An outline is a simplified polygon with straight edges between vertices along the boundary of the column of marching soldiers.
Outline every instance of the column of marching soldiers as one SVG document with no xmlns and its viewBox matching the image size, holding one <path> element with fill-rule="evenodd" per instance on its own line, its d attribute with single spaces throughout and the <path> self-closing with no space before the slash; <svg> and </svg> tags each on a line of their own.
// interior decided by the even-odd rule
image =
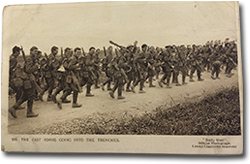
<svg viewBox="0 0 250 164">
<path fill-rule="evenodd" d="M 51 53 L 42 55 L 36 46 L 30 47 L 30 55 L 26 56 L 22 47 L 15 46 L 10 57 L 9 80 L 9 95 L 15 95 L 16 100 L 14 105 L 9 108 L 9 113 L 16 119 L 16 110 L 25 108 L 20 105 L 27 101 L 27 117 L 36 117 L 39 115 L 33 112 L 33 101 L 43 101 L 44 92 L 48 92 L 47 101 L 53 101 L 62 110 L 62 103 L 72 103 L 67 98 L 72 92 L 73 96 L 72 108 L 77 108 L 83 106 L 77 103 L 78 94 L 82 92 L 82 87 L 86 85 L 86 96 L 91 97 L 95 96 L 91 92 L 92 84 L 96 88 L 101 88 L 104 92 L 106 85 L 110 96 L 114 98 L 116 89 L 118 94 L 117 100 L 125 99 L 122 95 L 123 91 L 135 93 L 135 88 L 138 84 L 139 89 L 139 93 L 144 93 L 145 82 L 149 83 L 149 87 L 154 87 L 153 82 L 156 78 L 160 87 L 166 84 L 166 88 L 171 88 L 170 83 L 177 86 L 186 85 L 186 77 L 188 76 L 190 82 L 194 82 L 194 73 L 197 72 L 198 81 L 204 81 L 201 77 L 203 71 L 211 71 L 211 79 L 219 79 L 219 75 L 221 68 L 225 67 L 225 73 L 228 78 L 234 74 L 230 72 L 237 66 L 237 46 L 235 41 L 231 41 L 227 38 L 224 42 L 219 41 L 209 41 L 203 45 L 181 45 L 177 46 L 173 45 L 162 48 L 151 46 L 144 44 L 140 47 L 137 46 L 137 41 L 132 45 L 122 46 L 110 41 L 110 43 L 116 47 L 115 52 L 112 46 L 108 47 L 107 50 L 103 46 L 104 58 L 100 58 L 101 50 L 90 47 L 87 55 L 82 48 L 77 47 L 73 49 L 69 48 L 61 49 L 61 57 L 58 53 L 60 49 L 54 45 L 51 49 Z M 104 82 L 99 86 L 99 79 L 105 72 L 106 78 Z M 25 64 L 20 64 L 17 58 L 21 54 Z M 179 72 L 182 77 L 181 84 L 178 80 Z M 61 91 L 60 98 L 56 97 Z M 172 76 L 172 82 L 169 81 Z"/>
</svg>

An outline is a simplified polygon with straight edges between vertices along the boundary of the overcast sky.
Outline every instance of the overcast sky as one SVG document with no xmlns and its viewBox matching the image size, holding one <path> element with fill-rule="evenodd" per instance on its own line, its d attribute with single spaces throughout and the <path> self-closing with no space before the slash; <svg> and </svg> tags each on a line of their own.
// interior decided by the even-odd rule
<svg viewBox="0 0 250 164">
<path fill-rule="evenodd" d="M 204 43 L 208 40 L 215 40 L 219 39 L 223 40 L 228 37 L 232 39 L 236 39 L 236 17 L 236 2 L 111 2 L 101 3 L 85 3 L 63 4 L 12 6 L 5 8 L 4 12 L 3 33 L 3 43 L 4 53 L 11 52 L 11 48 L 15 45 L 22 45 L 27 54 L 31 46 L 36 45 L 44 52 L 49 53 L 50 48 L 54 45 L 65 48 L 67 46 L 73 48 L 77 46 L 84 47 L 86 52 L 91 45 L 100 48 L 111 45 L 107 42 L 111 40 L 126 46 L 131 43 L 137 40 L 139 45 L 146 43 L 150 45 L 160 46 L 164 46 L 168 44 L 183 44 Z"/>
</svg>

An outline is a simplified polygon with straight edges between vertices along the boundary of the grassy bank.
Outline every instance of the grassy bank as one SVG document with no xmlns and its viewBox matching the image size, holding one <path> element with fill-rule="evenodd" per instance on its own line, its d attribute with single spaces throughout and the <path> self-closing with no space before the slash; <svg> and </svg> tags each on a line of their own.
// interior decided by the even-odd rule
<svg viewBox="0 0 250 164">
<path fill-rule="evenodd" d="M 240 117 L 239 94 L 239 89 L 235 87 L 230 88 L 225 88 L 215 94 L 206 95 L 204 98 L 198 101 L 186 102 L 171 107 L 163 106 L 157 108 L 152 112 L 144 114 L 140 116 L 134 116 L 127 113 L 119 113 L 119 111 L 115 114 L 111 115 L 106 113 L 100 114 L 101 113 L 96 113 L 90 116 L 82 118 L 77 118 L 63 122 L 51 125 L 52 126 L 38 129 L 31 131 L 32 134 L 136 134 L 147 135 L 151 134 L 160 135 L 240 135 Z"/>
</svg>

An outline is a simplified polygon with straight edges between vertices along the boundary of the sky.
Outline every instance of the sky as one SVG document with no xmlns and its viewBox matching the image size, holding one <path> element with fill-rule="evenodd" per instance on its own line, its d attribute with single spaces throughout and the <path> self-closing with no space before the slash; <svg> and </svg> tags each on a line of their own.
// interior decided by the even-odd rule
<svg viewBox="0 0 250 164">
<path fill-rule="evenodd" d="M 26 53 L 29 53 L 30 47 L 34 45 L 44 52 L 49 53 L 52 46 L 55 45 L 59 47 L 83 47 L 87 53 L 90 46 L 100 48 L 109 46 L 109 40 L 111 40 L 125 46 L 133 43 L 136 39 L 139 45 L 145 43 L 149 45 L 159 46 L 163 46 L 171 44 L 203 44 L 209 40 L 226 39 L 224 38 L 237 39 L 237 2 L 103 2 L 95 3 L 91 3 L 52 4 L 8 6 L 4 9 L 3 16 L 3 53 L 10 53 L 13 46 L 18 45 L 22 45 Z"/>
</svg>

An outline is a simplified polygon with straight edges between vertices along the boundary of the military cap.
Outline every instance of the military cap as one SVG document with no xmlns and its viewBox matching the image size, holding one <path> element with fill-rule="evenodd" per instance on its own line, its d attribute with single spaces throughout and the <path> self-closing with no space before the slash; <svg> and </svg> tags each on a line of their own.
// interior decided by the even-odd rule
<svg viewBox="0 0 250 164">
<path fill-rule="evenodd" d="M 148 45 L 144 44 L 141 46 L 142 48 L 147 47 L 147 46 Z"/>
</svg>

